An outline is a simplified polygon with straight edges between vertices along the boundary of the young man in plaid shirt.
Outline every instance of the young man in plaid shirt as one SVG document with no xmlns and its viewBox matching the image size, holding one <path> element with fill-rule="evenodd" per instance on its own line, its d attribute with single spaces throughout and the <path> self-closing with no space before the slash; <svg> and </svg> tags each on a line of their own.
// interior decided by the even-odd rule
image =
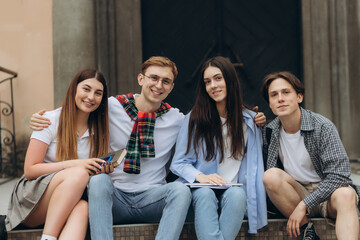
<svg viewBox="0 0 360 240">
<path fill-rule="evenodd" d="M 303 239 L 319 239 L 310 218 L 317 215 L 336 220 L 336 234 L 338 239 L 358 239 L 359 231 L 359 220 L 357 211 L 358 197 L 358 191 L 350 178 L 350 167 L 349 160 L 335 126 L 331 121 L 320 115 L 304 109 L 298 105 L 303 101 L 304 86 L 295 75 L 288 72 L 277 72 L 265 77 L 262 90 L 263 96 L 268 103 L 273 112 L 277 117 L 265 126 L 263 135 L 264 143 L 264 158 L 267 170 L 264 174 L 263 181 L 269 197 L 273 203 L 288 220 L 287 225 L 287 232 L 292 237 L 297 237 L 303 231 Z"/>
</svg>

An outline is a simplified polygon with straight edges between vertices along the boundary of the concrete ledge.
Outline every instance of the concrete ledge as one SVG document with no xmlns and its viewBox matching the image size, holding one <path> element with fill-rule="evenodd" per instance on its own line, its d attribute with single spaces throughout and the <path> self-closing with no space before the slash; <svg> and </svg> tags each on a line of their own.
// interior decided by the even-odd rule
<svg viewBox="0 0 360 240">
<path fill-rule="evenodd" d="M 245 219 L 236 240 L 262 240 L 266 239 L 271 240 L 281 240 L 290 239 L 286 232 L 286 227 L 287 219 L 270 219 L 267 226 L 260 230 L 258 234 L 254 235 L 247 233 L 248 229 L 248 223 Z M 158 224 L 132 224 L 128 225 L 114 225 L 114 239 L 119 240 L 151 240 L 155 239 L 156 231 L 157 233 Z M 317 232 L 322 240 L 336 239 L 335 231 L 334 227 L 326 223 L 325 219 L 321 218 L 312 219 Z M 43 229 L 33 229 L 31 230 L 19 230 L 8 232 L 8 240 L 21 240 L 25 239 L 30 240 L 39 240 Z M 193 223 L 185 223 L 180 239 L 183 240 L 192 240 L 196 239 L 195 229 Z"/>
</svg>

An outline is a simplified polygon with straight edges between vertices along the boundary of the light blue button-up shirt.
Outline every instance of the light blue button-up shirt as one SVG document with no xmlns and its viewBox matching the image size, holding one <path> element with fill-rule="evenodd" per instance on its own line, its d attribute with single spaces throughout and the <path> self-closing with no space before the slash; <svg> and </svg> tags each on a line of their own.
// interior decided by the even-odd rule
<svg viewBox="0 0 360 240">
<path fill-rule="evenodd" d="M 238 177 L 238 183 L 242 183 L 247 196 L 247 213 L 249 225 L 249 233 L 257 233 L 257 230 L 263 227 L 267 224 L 267 218 L 266 195 L 262 180 L 264 171 L 262 148 L 262 132 L 255 124 L 253 119 L 255 115 L 255 113 L 249 110 L 244 110 L 243 113 L 244 120 L 249 129 L 245 155 L 240 166 Z M 197 175 L 201 173 L 208 175 L 209 174 L 217 173 L 220 160 L 220 154 L 217 154 L 214 160 L 206 161 L 203 153 L 206 152 L 205 145 L 202 145 L 202 149 L 198 149 L 198 157 L 197 159 L 193 148 L 185 155 L 188 139 L 188 125 L 191 112 L 186 116 L 176 142 L 176 150 L 170 168 L 173 173 L 179 176 L 179 181 L 193 183 Z"/>
</svg>

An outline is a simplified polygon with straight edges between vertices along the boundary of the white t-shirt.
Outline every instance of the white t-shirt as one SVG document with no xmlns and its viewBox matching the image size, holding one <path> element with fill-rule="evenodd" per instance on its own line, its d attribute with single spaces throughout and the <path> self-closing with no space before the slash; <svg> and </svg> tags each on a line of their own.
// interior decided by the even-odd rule
<svg viewBox="0 0 360 240">
<path fill-rule="evenodd" d="M 56 162 L 57 137 L 57 132 L 61 110 L 61 107 L 52 111 L 47 111 L 43 116 L 51 120 L 51 124 L 49 127 L 44 129 L 40 131 L 33 131 L 31 138 L 37 139 L 49 145 L 44 159 L 44 163 Z M 85 159 L 89 157 L 90 146 L 89 141 L 89 134 L 88 130 L 80 137 L 78 137 L 78 144 L 77 148 L 78 154 L 79 159 Z"/>
<path fill-rule="evenodd" d="M 313 183 L 322 181 L 318 175 L 315 170 L 309 154 L 305 147 L 303 135 L 302 137 L 300 133 L 300 129 L 296 134 L 289 134 L 284 131 L 283 127 L 281 127 L 280 132 L 280 139 L 279 157 L 283 164 L 285 171 L 290 175 L 297 181 L 303 184 Z"/>
<path fill-rule="evenodd" d="M 223 161 L 219 164 L 218 169 L 218 174 L 226 180 L 227 182 L 232 183 L 237 183 L 238 181 L 238 174 L 241 164 L 242 159 L 237 160 L 232 157 L 231 156 L 231 142 L 230 138 L 228 134 L 228 129 L 226 124 L 226 118 L 221 117 L 222 127 L 222 132 L 224 143 L 224 157 Z M 244 143 L 247 143 L 248 133 L 248 126 L 244 123 L 243 122 Z M 244 154 L 244 149 L 242 151 Z"/>
<path fill-rule="evenodd" d="M 171 156 L 171 150 L 175 143 L 184 118 L 184 116 L 177 108 L 171 108 L 168 112 L 157 118 L 155 123 L 154 136 L 155 158 L 140 158 L 140 174 L 131 174 L 123 172 L 124 161 L 117 167 L 114 170 L 110 175 L 116 188 L 125 192 L 135 192 L 144 191 L 152 187 L 165 184 L 166 171 L 165 166 Z M 134 122 L 128 115 L 118 100 L 113 97 L 108 98 L 109 112 L 110 144 L 111 151 L 115 151 L 121 149 L 126 148 L 134 123 Z M 136 93 L 135 98 L 140 96 Z"/>
</svg>

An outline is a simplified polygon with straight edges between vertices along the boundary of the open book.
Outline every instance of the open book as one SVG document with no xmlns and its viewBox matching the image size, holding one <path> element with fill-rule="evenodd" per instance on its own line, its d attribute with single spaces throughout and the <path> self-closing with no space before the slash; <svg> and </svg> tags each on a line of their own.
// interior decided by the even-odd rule
<svg viewBox="0 0 360 240">
<path fill-rule="evenodd" d="M 233 186 L 241 186 L 244 184 L 240 183 L 229 183 L 222 185 L 216 185 L 208 183 L 186 183 L 184 184 L 190 187 L 190 188 L 194 188 L 209 187 L 213 189 L 225 189 L 229 188 Z"/>
<path fill-rule="evenodd" d="M 122 149 L 114 152 L 112 152 L 100 158 L 106 161 L 106 163 L 109 163 L 113 165 L 113 167 L 117 167 L 122 162 L 125 157 L 127 153 L 127 151 L 126 149 Z"/>
</svg>

